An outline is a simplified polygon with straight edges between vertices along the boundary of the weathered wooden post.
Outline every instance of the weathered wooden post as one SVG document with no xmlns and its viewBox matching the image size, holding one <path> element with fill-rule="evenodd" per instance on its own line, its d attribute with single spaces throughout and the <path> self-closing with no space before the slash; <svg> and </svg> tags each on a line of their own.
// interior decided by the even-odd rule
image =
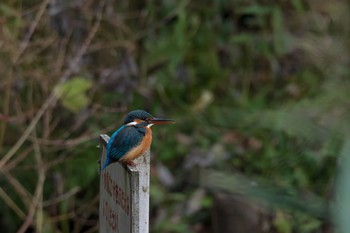
<svg viewBox="0 0 350 233">
<path fill-rule="evenodd" d="M 119 163 L 111 163 L 100 175 L 100 193 L 99 216 L 99 233 L 106 233 L 114 232 L 121 233 L 149 233 L 149 198 L 150 160 L 150 153 L 149 151 L 144 155 L 133 161 L 138 165 L 134 167 L 123 165 Z M 109 139 L 108 135 L 102 134 L 100 137 L 100 146 L 102 149 L 100 161 L 100 168 L 104 164 L 106 153 L 106 146 Z"/>
</svg>

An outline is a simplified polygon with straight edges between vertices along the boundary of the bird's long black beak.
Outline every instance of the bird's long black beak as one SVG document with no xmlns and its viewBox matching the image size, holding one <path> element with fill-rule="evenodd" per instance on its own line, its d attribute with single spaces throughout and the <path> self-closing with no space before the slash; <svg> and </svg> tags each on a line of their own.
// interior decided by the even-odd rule
<svg viewBox="0 0 350 233">
<path fill-rule="evenodd" d="M 153 118 L 149 120 L 149 123 L 156 125 L 167 124 L 172 124 L 177 123 L 174 120 L 161 118 Z"/>
</svg>

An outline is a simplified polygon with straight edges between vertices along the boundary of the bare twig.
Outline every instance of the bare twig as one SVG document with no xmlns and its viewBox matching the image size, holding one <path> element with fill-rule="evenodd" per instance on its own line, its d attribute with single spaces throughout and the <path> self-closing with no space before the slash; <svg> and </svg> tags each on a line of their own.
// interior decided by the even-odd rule
<svg viewBox="0 0 350 233">
<path fill-rule="evenodd" d="M 46 168 L 44 162 L 42 158 L 42 155 L 35 130 L 33 132 L 34 136 L 33 145 L 35 153 L 35 157 L 37 166 L 38 176 L 38 183 L 41 182 L 41 187 L 39 188 L 37 200 L 33 199 L 37 202 L 32 205 L 35 205 L 37 210 L 36 213 L 36 232 L 38 233 L 42 233 L 43 225 L 43 191 L 44 183 L 46 175 Z"/>
<path fill-rule="evenodd" d="M 73 188 L 69 191 L 50 200 L 45 201 L 43 202 L 43 206 L 45 207 L 56 204 L 65 200 L 69 198 L 74 195 L 82 189 L 79 187 L 75 187 Z"/>
<path fill-rule="evenodd" d="M 164 26 L 172 19 L 177 15 L 179 11 L 188 5 L 190 1 L 188 0 L 184 0 L 186 1 L 181 1 L 176 7 L 165 16 L 161 19 L 152 25 L 148 27 L 144 30 L 138 32 L 133 36 L 133 40 L 136 41 L 141 39 L 145 37 L 155 30 L 156 30 Z"/>
<path fill-rule="evenodd" d="M 90 139 L 88 135 L 80 137 L 76 139 L 69 140 L 60 145 L 60 149 L 65 148 L 73 148 L 73 146 L 80 144 L 86 141 L 91 141 L 91 139 L 96 138 L 96 135 L 94 134 L 90 134 L 91 138 Z M 64 162 L 71 153 L 67 150 L 56 159 L 50 161 L 47 165 L 48 168 L 50 168 L 58 165 L 59 164 Z M 110 129 L 114 128 L 114 126 L 112 127 L 113 126 L 107 128 Z M 55 145 L 55 148 L 59 147 L 57 146 L 59 145 Z M 46 142 L 48 142 L 47 140 Z M 85 140 L 82 140 L 83 139 Z"/>
<path fill-rule="evenodd" d="M 58 147 L 58 149 L 67 148 L 72 148 L 78 145 L 92 140 L 93 139 L 97 138 L 95 131 L 94 133 L 86 133 L 78 137 L 74 138 L 66 139 L 68 140 L 63 139 L 53 140 L 44 139 L 39 139 L 40 144 L 48 146 L 51 146 Z M 100 131 L 104 132 L 107 132 L 115 128 L 115 125 L 112 125 L 108 127 Z"/>
<path fill-rule="evenodd" d="M 104 49 L 105 49 L 124 48 L 130 51 L 132 51 L 136 50 L 136 43 L 128 40 L 116 40 L 118 41 L 113 41 L 106 43 L 97 43 L 90 47 L 87 53 L 91 53 Z"/>
<path fill-rule="evenodd" d="M 43 104 L 20 138 L 12 148 L 8 152 L 2 159 L 0 162 L 0 171 L 9 159 L 10 160 L 18 150 L 28 138 L 43 115 L 46 110 L 51 106 L 55 106 L 59 98 L 59 94 L 52 92 L 51 94 Z M 101 4 L 101 10 L 97 16 L 97 20 L 92 27 L 86 39 L 78 52 L 71 62 L 68 68 L 63 74 L 56 85 L 56 87 L 66 81 L 73 72 L 79 65 L 79 63 L 86 50 L 87 50 L 93 39 L 96 34 L 101 22 L 104 3 L 104 0 Z"/>
<path fill-rule="evenodd" d="M 39 172 L 39 177 L 36 188 L 32 203 L 30 206 L 29 211 L 27 217 L 25 221 L 20 228 L 17 233 L 25 233 L 29 226 L 32 224 L 35 213 L 36 210 L 42 197 L 42 193 L 45 179 L 45 173 L 41 172 Z"/>
<path fill-rule="evenodd" d="M 89 203 L 87 203 L 82 206 L 78 209 L 76 211 L 76 216 L 74 219 L 75 223 L 76 223 L 74 227 L 73 233 L 80 232 L 81 232 L 82 225 L 83 226 L 88 226 L 88 225 L 92 226 L 96 226 L 97 224 L 96 225 L 97 220 L 89 220 L 89 216 L 90 216 L 97 212 L 98 210 L 96 207 L 99 201 L 99 197 L 97 194 L 94 199 L 90 200 Z"/>
<path fill-rule="evenodd" d="M 21 185 L 16 178 L 15 178 L 6 170 L 0 170 L 2 173 L 6 178 L 12 186 L 16 191 L 19 196 L 20 196 L 23 203 L 28 207 L 29 207 L 32 196 L 28 191 L 28 190 Z"/>
<path fill-rule="evenodd" d="M 19 48 L 13 59 L 13 64 L 15 64 L 19 61 L 18 60 L 28 46 L 31 38 L 37 26 L 45 11 L 47 7 L 49 2 L 48 0 L 44 0 L 41 5 L 34 19 L 29 28 L 29 30 Z"/>
<path fill-rule="evenodd" d="M 17 166 L 17 164 L 21 162 L 28 154 L 32 152 L 33 148 L 34 147 L 29 147 L 27 148 L 19 155 L 9 163 L 7 164 L 6 169 L 8 171 L 9 171 L 15 167 Z"/>
<path fill-rule="evenodd" d="M 60 41 L 60 43 L 57 56 L 56 62 L 54 68 L 55 71 L 60 71 L 64 65 L 64 60 L 65 62 L 68 47 L 68 43 L 70 39 L 72 33 L 70 33 L 64 37 L 62 41 Z"/>
<path fill-rule="evenodd" d="M 35 131 L 33 131 L 34 136 L 33 145 L 35 153 L 35 156 L 38 174 L 38 179 L 35 191 L 26 219 L 18 231 L 18 233 L 22 233 L 26 232 L 26 231 L 30 225 L 32 225 L 35 213 L 37 213 L 36 230 L 36 232 L 40 233 L 42 232 L 43 220 L 43 212 L 42 207 L 43 207 L 42 203 L 43 193 L 44 184 L 46 175 L 45 174 L 46 170 L 43 162 L 42 157 L 41 151 L 37 140 Z"/>
<path fill-rule="evenodd" d="M 25 219 L 25 215 L 24 213 L 18 206 L 11 198 L 11 197 L 8 196 L 4 190 L 0 187 L 0 196 L 4 201 L 21 219 Z"/>
<path fill-rule="evenodd" d="M 13 76 L 13 72 L 11 68 L 8 72 L 7 78 L 6 82 L 7 81 L 6 89 L 4 92 L 3 112 L 4 116 L 7 116 L 9 112 L 10 100 L 11 87 Z M 6 129 L 7 121 L 1 121 L 0 124 L 0 152 L 2 149 L 3 140 L 4 138 Z"/>
<path fill-rule="evenodd" d="M 53 217 L 49 217 L 48 219 L 50 223 L 55 223 L 63 221 L 70 219 L 72 219 L 76 217 L 76 213 L 73 211 L 71 211 L 71 212 L 59 215 L 57 215 Z"/>
<path fill-rule="evenodd" d="M 2 189 L 0 191 L 0 195 L 8 204 L 20 217 L 25 220 L 19 229 L 18 233 L 25 233 L 31 225 L 35 224 L 36 232 L 42 232 L 43 228 L 43 208 L 44 204 L 43 199 L 43 190 L 46 177 L 46 167 L 43 163 L 39 142 L 35 134 L 35 129 L 38 123 L 49 108 L 53 108 L 57 103 L 60 95 L 54 92 L 53 91 L 35 114 L 30 123 L 25 129 L 23 133 L 16 143 L 10 149 L 0 161 L 0 170 L 21 197 L 28 209 L 27 217 L 16 205 L 13 205 L 14 202 L 10 199 Z M 29 139 L 32 139 L 38 174 L 38 179 L 33 196 L 9 173 L 8 169 L 2 169 L 14 156 L 22 146 L 24 142 Z M 68 68 L 64 71 L 54 87 L 55 88 L 63 83 L 79 68 L 81 59 L 89 47 L 99 28 L 102 16 L 104 5 L 104 0 L 101 3 L 101 8 L 97 16 L 97 18 L 90 30 L 87 37 L 82 45 L 76 53 L 72 60 L 68 62 Z M 34 21 L 30 26 L 27 34 L 18 51 L 12 60 L 12 64 L 17 64 L 26 48 L 29 46 L 29 42 L 39 22 L 45 11 L 48 1 L 46 0 L 42 3 Z M 67 195 L 63 196 L 54 201 L 59 201 L 69 197 L 73 193 L 68 193 Z M 83 141 L 78 141 L 76 143 L 80 143 Z"/>
<path fill-rule="evenodd" d="M 0 171 L 9 159 L 10 160 L 17 151 L 27 139 L 39 121 L 43 114 L 50 105 L 54 105 L 57 101 L 56 95 L 52 94 L 50 96 L 44 103 L 31 122 L 25 131 L 20 138 L 16 143 L 2 159 L 0 162 Z"/>
</svg>

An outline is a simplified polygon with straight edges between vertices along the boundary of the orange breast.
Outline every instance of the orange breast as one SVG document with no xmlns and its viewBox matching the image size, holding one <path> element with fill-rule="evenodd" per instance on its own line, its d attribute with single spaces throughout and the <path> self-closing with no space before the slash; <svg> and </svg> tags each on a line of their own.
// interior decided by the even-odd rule
<svg viewBox="0 0 350 233">
<path fill-rule="evenodd" d="M 149 150 L 152 142 L 152 132 L 150 128 L 145 127 L 147 131 L 145 136 L 141 143 L 137 146 L 132 149 L 124 156 L 119 160 L 122 162 L 126 162 L 131 161 L 142 155 L 148 150 Z"/>
</svg>

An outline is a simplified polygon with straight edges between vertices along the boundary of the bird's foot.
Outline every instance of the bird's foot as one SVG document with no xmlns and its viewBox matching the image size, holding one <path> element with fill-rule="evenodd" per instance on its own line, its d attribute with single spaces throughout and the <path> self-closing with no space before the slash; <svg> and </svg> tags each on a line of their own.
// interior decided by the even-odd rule
<svg viewBox="0 0 350 233">
<path fill-rule="evenodd" d="M 125 164 L 129 166 L 135 167 L 137 164 L 135 162 L 131 161 L 127 161 Z"/>
</svg>

